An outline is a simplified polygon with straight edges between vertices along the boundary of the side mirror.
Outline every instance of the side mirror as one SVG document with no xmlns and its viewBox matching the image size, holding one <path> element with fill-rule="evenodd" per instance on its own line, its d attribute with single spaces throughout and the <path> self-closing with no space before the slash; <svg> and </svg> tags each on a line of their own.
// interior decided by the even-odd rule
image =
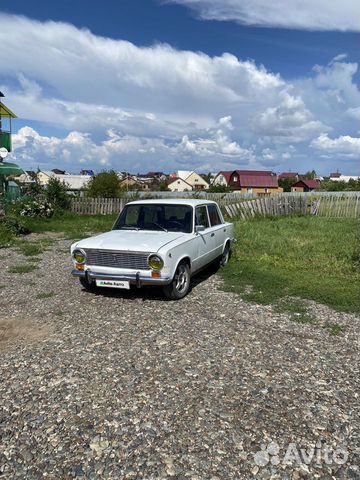
<svg viewBox="0 0 360 480">
<path fill-rule="evenodd" d="M 203 225 L 196 225 L 195 228 L 195 233 L 203 232 L 205 230 L 205 226 Z"/>
</svg>

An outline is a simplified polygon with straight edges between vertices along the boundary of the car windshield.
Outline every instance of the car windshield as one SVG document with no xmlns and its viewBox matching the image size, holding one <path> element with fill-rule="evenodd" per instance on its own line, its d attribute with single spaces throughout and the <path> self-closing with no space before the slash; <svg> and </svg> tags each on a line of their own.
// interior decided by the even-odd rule
<svg viewBox="0 0 360 480">
<path fill-rule="evenodd" d="M 187 205 L 165 204 L 150 204 L 132 204 L 125 206 L 118 219 L 113 230 L 148 230 L 192 233 L 192 207 Z"/>
</svg>

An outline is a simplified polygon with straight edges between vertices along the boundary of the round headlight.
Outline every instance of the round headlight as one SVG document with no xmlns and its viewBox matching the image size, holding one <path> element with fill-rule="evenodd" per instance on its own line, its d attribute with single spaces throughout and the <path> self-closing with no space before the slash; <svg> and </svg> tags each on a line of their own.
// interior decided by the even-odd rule
<svg viewBox="0 0 360 480">
<path fill-rule="evenodd" d="M 159 270 L 163 267 L 164 263 L 161 257 L 157 255 L 150 255 L 148 259 L 148 263 L 150 267 L 154 270 Z"/>
<path fill-rule="evenodd" d="M 73 257 L 76 262 L 80 264 L 84 264 L 86 260 L 86 255 L 84 251 L 80 250 L 74 250 L 73 253 Z"/>
</svg>

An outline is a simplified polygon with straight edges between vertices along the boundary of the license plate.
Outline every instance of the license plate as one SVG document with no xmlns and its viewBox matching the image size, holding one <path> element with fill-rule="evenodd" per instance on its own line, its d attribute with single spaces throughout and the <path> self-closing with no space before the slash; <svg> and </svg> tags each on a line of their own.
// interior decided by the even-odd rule
<svg viewBox="0 0 360 480">
<path fill-rule="evenodd" d="M 96 285 L 100 287 L 118 288 L 121 289 L 130 289 L 130 285 L 129 281 L 123 281 L 107 280 L 103 280 L 97 279 L 96 281 Z"/>
</svg>

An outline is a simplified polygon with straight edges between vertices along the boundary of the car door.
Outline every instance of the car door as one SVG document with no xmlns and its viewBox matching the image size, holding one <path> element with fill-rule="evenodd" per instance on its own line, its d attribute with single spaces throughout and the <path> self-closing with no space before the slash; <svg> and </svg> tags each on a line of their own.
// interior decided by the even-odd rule
<svg viewBox="0 0 360 480">
<path fill-rule="evenodd" d="M 220 213 L 216 204 L 209 204 L 207 206 L 210 225 L 210 237 L 211 255 L 211 259 L 214 260 L 222 255 L 223 248 L 226 234 L 226 227 L 223 221 L 221 213 Z"/>
<path fill-rule="evenodd" d="M 195 256 L 193 260 L 193 270 L 195 271 L 203 267 L 208 264 L 211 260 L 212 256 L 212 246 L 213 242 L 211 237 L 210 224 L 206 205 L 201 205 L 195 207 L 195 235 L 194 239 L 195 249 Z M 196 232 L 196 226 L 204 226 L 204 231 Z"/>
</svg>

